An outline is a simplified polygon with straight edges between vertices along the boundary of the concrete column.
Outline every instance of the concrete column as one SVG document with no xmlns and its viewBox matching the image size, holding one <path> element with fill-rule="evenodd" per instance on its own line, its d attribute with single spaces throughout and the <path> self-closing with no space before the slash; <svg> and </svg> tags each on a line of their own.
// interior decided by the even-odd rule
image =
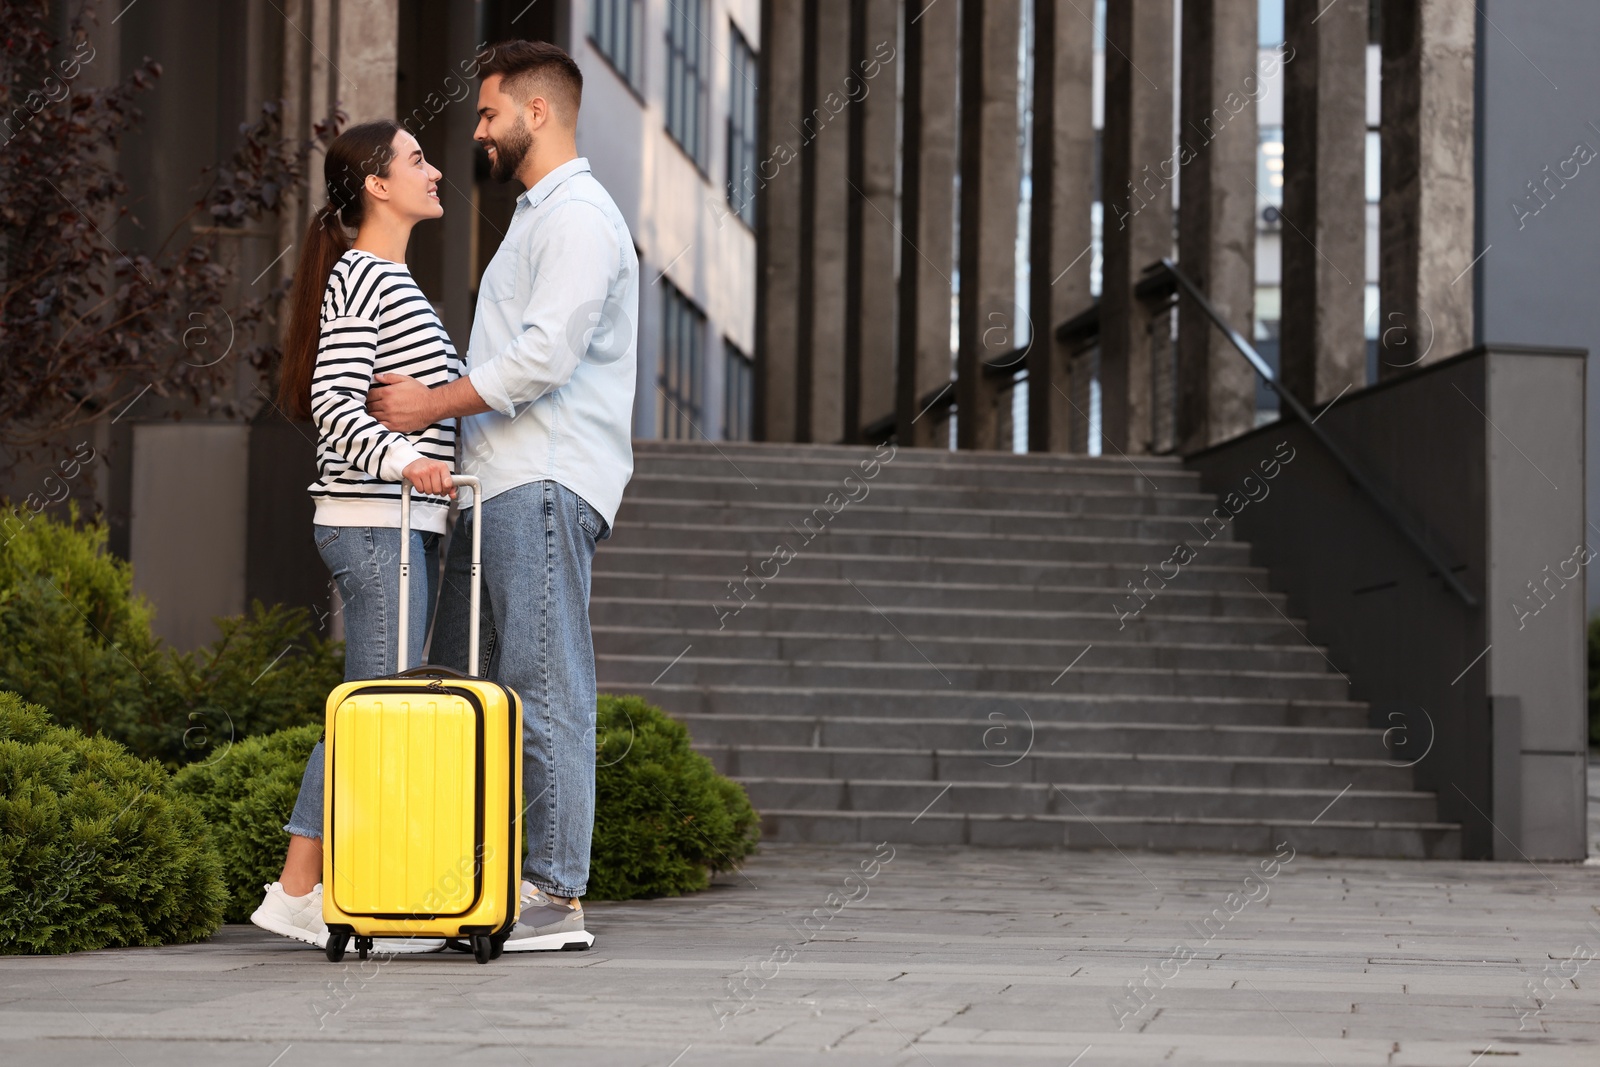
<svg viewBox="0 0 1600 1067">
<path fill-rule="evenodd" d="M 284 51 L 283 56 L 284 133 L 288 136 L 307 140 L 312 137 L 314 124 L 329 115 L 335 101 L 341 99 L 338 76 L 327 59 L 335 48 L 334 0 L 285 0 L 282 6 Z M 325 202 L 326 195 L 321 178 L 321 154 L 311 159 L 304 188 L 291 191 L 288 205 L 280 217 L 279 248 L 301 241 L 309 216 Z"/>
<path fill-rule="evenodd" d="M 1172 182 L 1177 170 L 1173 132 L 1173 0 L 1128 0 L 1106 5 L 1105 118 L 1103 137 L 1103 280 L 1100 315 L 1102 431 L 1109 452 L 1145 453 L 1150 443 L 1150 371 L 1146 325 L 1132 290 L 1144 266 L 1172 252 Z"/>
<path fill-rule="evenodd" d="M 1365 270 L 1365 99 L 1368 5 L 1365 0 L 1345 0 L 1329 9 L 1313 0 L 1287 0 L 1284 76 L 1284 165 L 1282 252 L 1281 380 L 1307 406 L 1330 400 L 1346 388 L 1365 385 L 1366 349 L 1363 329 Z"/>
<path fill-rule="evenodd" d="M 1256 103 L 1262 92 L 1257 66 L 1257 0 L 1184 0 L 1182 30 L 1182 86 L 1177 166 L 1181 173 L 1179 264 L 1192 276 L 1231 326 L 1246 337 L 1251 334 L 1255 276 L 1255 175 L 1258 146 Z M 1179 450 L 1186 453 L 1249 430 L 1253 425 L 1255 373 L 1191 297 L 1180 298 L 1177 388 L 1177 438 Z"/>
<path fill-rule="evenodd" d="M 897 438 L 902 445 L 944 447 L 945 439 L 936 439 L 941 420 L 923 411 L 927 395 L 951 383 L 951 299 L 954 246 L 953 239 L 958 5 L 938 0 L 907 0 L 904 45 L 904 82 L 900 262 L 895 406 Z"/>
<path fill-rule="evenodd" d="M 844 425 L 847 440 L 859 441 L 861 427 L 894 412 L 894 318 L 889 312 L 895 297 L 894 267 L 897 236 L 894 225 L 897 106 L 896 102 L 898 5 L 894 0 L 851 0 L 851 71 L 846 93 L 856 102 L 850 104 L 848 261 L 849 265 L 847 364 Z"/>
<path fill-rule="evenodd" d="M 852 106 L 847 83 L 850 73 L 850 0 L 806 0 L 802 116 L 799 130 L 802 177 L 800 291 L 800 379 L 797 403 L 797 440 L 830 444 L 844 439 L 846 316 L 846 279 L 849 185 L 849 118 L 843 113 Z"/>
<path fill-rule="evenodd" d="M 399 27 L 399 0 L 335 0 L 337 11 L 336 97 L 348 113 L 352 124 L 393 117 L 396 111 L 396 85 Z"/>
<path fill-rule="evenodd" d="M 473 315 L 472 294 L 476 287 L 473 240 L 481 223 L 472 194 L 474 169 L 473 129 L 476 124 L 476 81 L 466 73 L 476 70 L 477 39 L 472 9 L 465 5 L 407 3 L 406 16 L 414 24 L 403 38 L 399 61 L 396 120 L 417 138 L 428 159 L 444 173 L 438 191 L 446 211 L 438 223 L 413 230 L 407 257 L 413 277 L 438 310 L 443 324 L 452 337 L 468 337 Z"/>
<path fill-rule="evenodd" d="M 1379 377 L 1391 377 L 1427 360 L 1452 355 L 1471 346 L 1473 335 L 1473 289 L 1470 278 L 1461 277 L 1475 259 L 1474 129 L 1475 6 L 1472 0 L 1383 0 L 1383 34 L 1380 233 L 1380 285 Z"/>
<path fill-rule="evenodd" d="M 1027 358 L 1029 399 L 1029 450 L 1070 452 L 1077 413 L 1070 398 L 1069 347 L 1055 340 L 1055 326 L 1091 305 L 1090 279 L 1091 207 L 1094 199 L 1093 62 L 1094 26 L 1072 10 L 1071 0 L 1034 0 L 1034 58 L 1030 291 L 1031 345 Z"/>
<path fill-rule="evenodd" d="M 442 116 L 444 146 L 440 166 L 452 179 L 445 191 L 451 206 L 444 218 L 442 239 L 446 278 L 451 280 L 441 292 L 441 319 L 453 337 L 469 337 L 473 310 L 472 293 L 476 290 L 460 283 L 462 277 L 474 277 L 474 239 L 478 223 L 471 199 L 475 162 L 475 147 L 471 136 L 477 123 L 476 106 L 477 85 L 468 81 L 469 97 L 448 106 Z M 457 72 L 474 69 L 472 59 L 481 40 L 475 40 L 473 11 L 464 5 L 452 5 L 449 9 L 448 36 L 449 56 Z"/>
<path fill-rule="evenodd" d="M 963 0 L 961 46 L 961 163 L 959 341 L 957 386 L 958 448 L 999 448 L 999 404 L 1002 398 L 995 379 L 984 374 L 983 364 L 1003 357 L 1017 345 L 1019 324 L 1015 296 L 1015 249 L 1020 172 L 1017 60 L 1022 0 Z"/>
<path fill-rule="evenodd" d="M 795 441 L 798 374 L 801 179 L 798 156 L 804 18 L 800 5 L 778 0 L 763 0 L 761 12 L 761 61 L 758 68 L 759 139 L 757 172 L 756 249 L 757 271 L 754 437 L 760 441 Z"/>
</svg>

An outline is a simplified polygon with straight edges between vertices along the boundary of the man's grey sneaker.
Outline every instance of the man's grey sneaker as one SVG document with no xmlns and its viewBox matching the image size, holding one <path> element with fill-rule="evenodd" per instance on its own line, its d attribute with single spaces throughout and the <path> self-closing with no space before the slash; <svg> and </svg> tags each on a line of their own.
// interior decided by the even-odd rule
<svg viewBox="0 0 1600 1067">
<path fill-rule="evenodd" d="M 594 938 L 584 927 L 584 915 L 580 900 L 570 905 L 560 904 L 525 880 L 521 885 L 519 918 L 508 935 L 503 947 L 504 952 L 550 951 L 566 949 L 585 950 L 593 944 Z M 452 939 L 448 943 L 450 948 L 465 952 L 472 951 L 466 940 Z"/>
<path fill-rule="evenodd" d="M 299 897 L 289 896 L 279 881 L 264 886 L 265 900 L 251 916 L 251 922 L 261 928 L 321 948 L 326 948 L 328 933 L 322 915 L 322 884 L 317 884 L 309 894 Z M 419 954 L 441 951 L 445 940 L 437 938 L 380 938 L 374 940 L 373 953 Z"/>
<path fill-rule="evenodd" d="M 532 944 L 535 940 L 561 934 L 581 934 L 585 932 L 584 915 L 580 901 L 576 900 L 570 905 L 558 903 L 542 890 L 524 880 L 520 900 L 521 908 L 518 921 L 513 928 L 505 945 L 505 951 L 523 951 L 536 947 L 549 947 L 548 943 Z"/>
</svg>

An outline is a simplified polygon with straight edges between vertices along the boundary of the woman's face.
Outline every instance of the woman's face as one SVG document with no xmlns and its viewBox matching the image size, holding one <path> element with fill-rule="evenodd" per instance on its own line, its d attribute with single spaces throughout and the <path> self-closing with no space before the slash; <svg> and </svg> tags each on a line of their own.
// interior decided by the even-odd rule
<svg viewBox="0 0 1600 1067">
<path fill-rule="evenodd" d="M 386 194 L 389 208 L 403 217 L 415 220 L 437 218 L 444 212 L 436 189 L 442 173 L 426 161 L 419 143 L 411 133 L 402 129 L 395 134 L 391 147 L 393 152 L 388 175 L 382 178 L 369 178 L 369 182 L 376 182 Z"/>
</svg>

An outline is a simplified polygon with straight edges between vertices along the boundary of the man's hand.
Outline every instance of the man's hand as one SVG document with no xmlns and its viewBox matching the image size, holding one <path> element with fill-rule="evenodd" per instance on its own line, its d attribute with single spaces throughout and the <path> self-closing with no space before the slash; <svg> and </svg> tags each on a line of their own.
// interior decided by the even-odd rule
<svg viewBox="0 0 1600 1067">
<path fill-rule="evenodd" d="M 423 430 L 438 420 L 432 389 L 404 374 L 386 372 L 375 376 L 379 385 L 368 390 L 367 411 L 388 429 L 396 432 L 407 433 Z"/>
<path fill-rule="evenodd" d="M 415 432 L 446 419 L 483 413 L 491 410 L 479 395 L 470 378 L 465 376 L 441 386 L 430 388 L 406 375 L 386 372 L 376 376 L 378 384 L 368 390 L 367 411 L 388 429 L 405 433 Z"/>
</svg>

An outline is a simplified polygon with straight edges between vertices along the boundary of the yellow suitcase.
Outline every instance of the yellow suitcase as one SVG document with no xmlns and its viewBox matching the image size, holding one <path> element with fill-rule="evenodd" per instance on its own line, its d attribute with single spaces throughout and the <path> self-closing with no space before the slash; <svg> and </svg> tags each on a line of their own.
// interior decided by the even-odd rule
<svg viewBox="0 0 1600 1067">
<path fill-rule="evenodd" d="M 410 567 L 408 551 L 401 558 L 398 628 L 400 673 L 390 678 L 346 682 L 331 692 L 326 708 L 323 912 L 328 931 L 327 958 L 338 963 L 354 938 L 359 958 L 365 959 L 376 936 L 420 936 L 468 939 L 479 964 L 496 957 L 518 916 L 522 842 L 522 711 L 519 695 L 509 687 L 433 665 L 406 670 Z M 469 664 L 475 673 L 479 660 L 478 618 L 481 580 L 481 523 L 473 523 Z M 411 485 L 402 485 L 401 545 L 409 545 Z M 478 490 L 478 479 L 457 475 L 456 484 Z"/>
</svg>

